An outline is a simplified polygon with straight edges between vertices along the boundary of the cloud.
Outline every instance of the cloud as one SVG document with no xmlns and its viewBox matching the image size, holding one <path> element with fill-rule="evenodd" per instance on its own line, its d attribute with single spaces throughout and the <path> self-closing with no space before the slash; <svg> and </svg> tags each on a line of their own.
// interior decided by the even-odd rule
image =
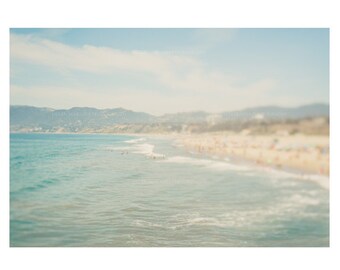
<svg viewBox="0 0 340 270">
<path fill-rule="evenodd" d="M 275 81 L 266 78 L 253 82 L 246 82 L 221 71 L 207 68 L 199 58 L 178 52 L 140 51 L 125 51 L 107 47 L 100 47 L 85 45 L 81 47 L 74 47 L 58 42 L 27 35 L 21 35 L 11 34 L 11 61 L 38 65 L 49 68 L 63 74 L 69 74 L 73 72 L 81 72 L 109 76 L 114 80 L 117 74 L 138 74 L 138 80 L 141 80 L 140 87 L 136 87 L 136 83 L 132 84 L 121 85 L 113 93 L 112 86 L 108 85 L 95 93 L 96 85 L 84 85 L 80 82 L 75 85 L 64 85 L 57 87 L 52 84 L 38 87 L 12 84 L 11 91 L 11 102 L 17 104 L 34 100 L 34 105 L 56 107 L 89 106 L 103 107 L 124 106 L 131 109 L 149 111 L 155 113 L 200 109 L 215 111 L 220 111 L 235 107 L 235 103 L 239 106 L 245 106 L 250 103 L 254 103 L 254 99 L 263 97 L 275 87 Z M 210 30 L 207 33 L 204 29 L 197 33 L 201 36 L 209 35 L 211 40 L 228 39 L 229 32 L 224 32 L 225 36 L 220 37 L 219 31 L 224 29 L 216 29 L 217 33 Z M 14 68 L 10 70 L 14 77 L 21 75 Z M 148 84 L 143 84 L 143 80 L 149 80 Z M 114 105 L 112 101 L 114 96 Z"/>
<path fill-rule="evenodd" d="M 258 105 L 264 105 L 268 103 L 266 89 L 269 89 L 272 82 L 268 81 L 263 81 L 258 83 L 252 84 L 238 91 L 227 92 L 217 92 L 213 94 L 200 93 L 192 94 L 185 93 L 181 95 L 165 95 L 158 91 L 141 91 L 137 88 L 134 89 L 121 87 L 118 91 L 113 91 L 110 87 L 106 88 L 101 88 L 100 91 L 96 91 L 96 87 L 90 86 L 25 86 L 11 85 L 11 104 L 24 105 L 30 105 L 42 107 L 48 107 L 60 109 L 78 106 L 105 108 L 109 108 L 122 107 L 136 111 L 143 111 L 157 115 L 161 115 L 165 113 L 203 110 L 211 112 L 219 112 L 238 109 Z M 258 86 L 265 90 L 258 92 Z M 244 92 L 248 93 L 246 96 Z"/>
<path fill-rule="evenodd" d="M 75 70 L 94 73 L 113 73 L 116 71 L 135 72 L 153 76 L 155 81 L 158 81 L 166 87 L 175 90 L 216 91 L 221 90 L 229 85 L 232 81 L 226 75 L 216 71 L 208 71 L 201 62 L 196 58 L 178 53 L 165 52 L 133 51 L 124 51 L 106 47 L 98 47 L 86 45 L 80 47 L 73 47 L 57 42 L 44 39 L 35 38 L 31 36 L 22 36 L 11 34 L 11 60 L 19 60 L 35 64 L 43 65 L 60 71 L 71 70 Z"/>
<path fill-rule="evenodd" d="M 87 45 L 80 47 L 73 47 L 57 42 L 45 39 L 41 39 L 30 36 L 22 36 L 11 34 L 11 59 L 17 59 L 36 64 L 44 65 L 52 68 L 61 69 L 70 69 L 96 73 L 105 73 L 120 70 L 143 72 L 159 75 L 165 73 L 174 73 L 177 66 L 182 70 L 187 70 L 200 64 L 193 58 L 187 57 L 166 52 L 124 51 L 106 47 L 98 47 Z"/>
</svg>

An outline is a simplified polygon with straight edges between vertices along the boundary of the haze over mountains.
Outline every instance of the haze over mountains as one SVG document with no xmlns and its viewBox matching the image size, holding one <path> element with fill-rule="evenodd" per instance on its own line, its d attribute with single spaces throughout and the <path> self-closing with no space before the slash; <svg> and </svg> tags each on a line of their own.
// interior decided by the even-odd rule
<svg viewBox="0 0 340 270">
<path fill-rule="evenodd" d="M 122 108 L 106 109 L 100 109 L 85 107 L 76 107 L 66 110 L 59 110 L 48 108 L 42 108 L 30 106 L 10 106 L 10 128 L 11 132 L 131 132 L 135 133 L 142 132 L 153 132 L 172 131 L 179 132 L 191 125 L 214 128 L 223 129 L 228 129 L 228 126 L 244 126 L 244 123 L 257 122 L 297 121 L 303 119 L 320 117 L 329 118 L 329 104 L 312 104 L 293 108 L 286 108 L 274 106 L 260 107 L 250 108 L 237 111 L 228 111 L 216 114 L 201 111 L 170 114 L 166 114 L 161 116 L 154 116 L 150 114 L 142 112 L 136 112 Z"/>
</svg>

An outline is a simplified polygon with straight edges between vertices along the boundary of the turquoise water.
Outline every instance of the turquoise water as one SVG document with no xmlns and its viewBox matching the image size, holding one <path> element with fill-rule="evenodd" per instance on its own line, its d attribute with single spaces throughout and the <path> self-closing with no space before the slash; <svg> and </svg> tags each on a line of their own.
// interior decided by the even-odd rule
<svg viewBox="0 0 340 270">
<path fill-rule="evenodd" d="M 317 182 L 302 180 L 298 176 L 267 170 L 261 170 L 230 162 L 187 153 L 174 145 L 170 140 L 143 138 L 138 139 L 130 136 L 98 135 L 24 134 L 10 134 L 10 246 L 109 246 L 113 247 L 132 246 L 222 246 L 227 247 L 256 246 L 329 246 L 329 189 L 320 186 Z"/>
</svg>

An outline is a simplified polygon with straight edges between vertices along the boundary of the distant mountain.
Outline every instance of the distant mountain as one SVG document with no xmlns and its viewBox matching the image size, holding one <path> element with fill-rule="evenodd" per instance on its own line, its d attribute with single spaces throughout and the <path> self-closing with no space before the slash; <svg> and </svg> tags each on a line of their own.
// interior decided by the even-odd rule
<svg viewBox="0 0 340 270">
<path fill-rule="evenodd" d="M 329 104 L 324 104 L 318 103 L 320 104 L 312 104 L 293 108 L 289 108 L 274 106 L 267 106 L 250 108 L 238 111 L 226 112 L 222 113 L 223 119 L 249 119 L 253 118 L 276 119 L 295 119 L 311 117 L 329 117 Z"/>
<path fill-rule="evenodd" d="M 208 113 L 203 111 L 187 112 L 178 113 L 172 114 L 166 114 L 156 119 L 160 122 L 167 123 L 190 123 L 213 122 L 218 122 L 232 120 L 240 120 L 263 119 L 295 119 L 311 117 L 318 117 L 320 116 L 325 117 L 329 116 L 329 104 L 312 104 L 293 108 L 289 108 L 274 106 L 268 106 L 249 108 L 243 110 L 235 111 L 228 111 L 220 113 Z"/>
<path fill-rule="evenodd" d="M 164 123 L 198 123 L 205 122 L 207 118 L 210 114 L 206 112 L 200 111 L 197 111 L 193 112 L 186 112 L 171 114 L 166 114 L 157 118 L 158 121 Z"/>
<path fill-rule="evenodd" d="M 307 105 L 295 108 L 290 110 L 290 115 L 296 117 L 301 117 L 299 118 L 306 117 L 312 117 L 325 116 L 329 117 L 329 111 L 330 109 L 328 104 L 310 104 L 312 105 Z"/>
<path fill-rule="evenodd" d="M 127 110 L 120 108 L 99 110 L 99 109 L 84 107 L 75 107 L 68 110 L 58 110 L 46 108 L 40 108 L 29 106 L 10 106 L 10 121 L 11 129 L 20 128 L 40 128 L 44 130 L 49 129 L 62 128 L 71 131 L 76 131 L 80 129 L 88 128 L 95 129 L 107 126 L 118 124 L 151 123 L 155 121 L 155 117 L 146 113 Z"/>
<path fill-rule="evenodd" d="M 166 114 L 162 116 L 155 116 L 142 112 L 136 112 L 122 108 L 108 109 L 100 109 L 85 107 L 76 107 L 66 110 L 59 110 L 48 108 L 41 108 L 30 106 L 10 106 L 10 124 L 12 132 L 18 131 L 65 132 L 89 132 L 111 128 L 118 125 L 138 125 L 139 131 L 147 130 L 140 125 L 147 125 L 149 131 L 150 127 L 168 126 L 173 125 L 176 130 L 180 130 L 182 125 L 202 123 L 206 123 L 210 125 L 231 121 L 245 121 L 257 119 L 296 119 L 312 117 L 329 117 L 329 104 L 312 104 L 293 108 L 286 108 L 274 106 L 257 107 L 236 111 L 232 111 L 215 114 L 201 111 L 170 114 Z"/>
</svg>

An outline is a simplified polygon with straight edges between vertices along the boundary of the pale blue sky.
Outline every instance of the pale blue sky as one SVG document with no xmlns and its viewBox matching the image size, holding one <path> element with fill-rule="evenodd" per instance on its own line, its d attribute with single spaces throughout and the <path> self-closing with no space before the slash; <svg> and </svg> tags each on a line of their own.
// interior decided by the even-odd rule
<svg viewBox="0 0 340 270">
<path fill-rule="evenodd" d="M 271 105 L 294 106 L 316 102 L 329 102 L 329 29 L 11 29 L 11 104 L 20 104 L 58 108 L 68 108 L 76 106 L 87 106 L 101 108 L 123 107 L 129 109 L 157 114 L 185 111 L 202 110 L 217 112 L 239 109 L 252 106 Z"/>
</svg>

